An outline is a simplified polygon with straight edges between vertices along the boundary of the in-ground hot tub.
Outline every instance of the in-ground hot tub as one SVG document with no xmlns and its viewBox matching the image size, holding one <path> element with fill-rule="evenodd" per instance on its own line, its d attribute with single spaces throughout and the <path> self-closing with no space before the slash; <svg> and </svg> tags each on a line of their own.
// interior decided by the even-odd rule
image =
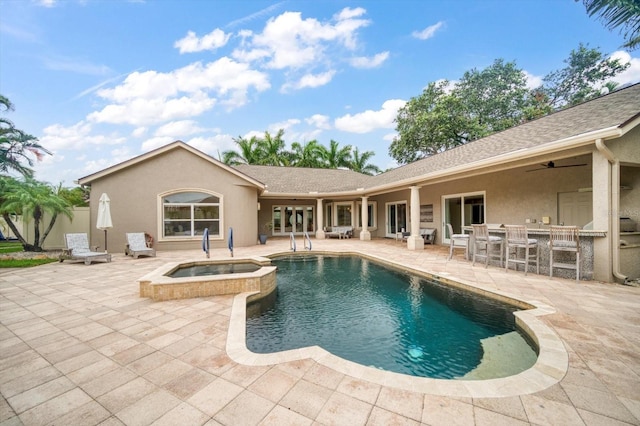
<svg viewBox="0 0 640 426">
<path fill-rule="evenodd" d="M 140 297 L 148 297 L 156 301 L 201 297 L 248 292 L 260 292 L 250 297 L 254 299 L 260 298 L 270 293 L 276 288 L 276 267 L 271 265 L 271 260 L 263 257 L 250 257 L 222 260 L 200 260 L 168 263 L 139 279 Z"/>
</svg>

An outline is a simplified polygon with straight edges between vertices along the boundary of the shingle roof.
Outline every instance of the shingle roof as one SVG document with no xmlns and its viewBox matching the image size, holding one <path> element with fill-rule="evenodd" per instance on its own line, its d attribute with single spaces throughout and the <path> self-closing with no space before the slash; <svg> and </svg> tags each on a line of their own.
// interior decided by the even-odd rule
<svg viewBox="0 0 640 426">
<path fill-rule="evenodd" d="M 373 177 L 371 184 L 375 186 L 387 184 L 436 171 L 443 170 L 519 150 L 547 144 L 574 136 L 612 127 L 621 126 L 640 114 L 640 83 L 581 104 L 489 136 L 409 164 Z"/>
<path fill-rule="evenodd" d="M 621 127 L 640 115 L 640 83 L 584 103 L 466 144 L 375 176 L 369 176 L 345 170 L 242 165 L 235 168 L 265 184 L 270 194 L 307 194 L 311 192 L 332 192 L 355 191 L 359 188 L 365 188 L 369 190 L 419 177 L 431 173 L 446 170 L 528 148 L 550 145 L 566 139 L 609 128 Z M 501 160 L 496 159 L 496 164 Z"/>
<path fill-rule="evenodd" d="M 286 194 L 308 194 L 314 192 L 322 193 L 331 192 L 352 191 L 367 186 L 373 176 L 366 175 L 349 170 L 333 169 L 324 169 L 247 165 L 237 165 L 235 169 L 257 180 L 266 184 L 268 193 L 275 194 L 279 193 Z"/>
</svg>

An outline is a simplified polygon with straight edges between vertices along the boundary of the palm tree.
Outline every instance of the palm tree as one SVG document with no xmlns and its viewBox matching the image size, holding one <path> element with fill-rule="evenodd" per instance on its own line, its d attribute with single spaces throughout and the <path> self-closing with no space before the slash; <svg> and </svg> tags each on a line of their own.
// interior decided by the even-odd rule
<svg viewBox="0 0 640 426">
<path fill-rule="evenodd" d="M 63 214 L 71 219 L 73 216 L 70 204 L 58 195 L 50 185 L 37 181 L 30 177 L 25 177 L 23 181 L 8 177 L 0 177 L 0 212 L 10 228 L 23 246 L 25 251 L 41 251 L 45 240 L 54 225 L 58 215 Z M 34 221 L 34 235 L 33 244 L 29 244 L 19 231 L 11 218 L 12 214 L 32 217 Z M 47 228 L 40 238 L 40 225 L 45 212 L 50 214 L 51 218 Z"/>
<path fill-rule="evenodd" d="M 323 164 L 323 148 L 316 140 L 312 140 L 303 144 L 296 142 L 292 143 L 292 159 L 291 164 L 296 167 L 300 167 L 321 168 Z"/>
<path fill-rule="evenodd" d="M 251 164 L 260 164 L 261 154 L 262 151 L 258 139 L 254 136 L 249 139 L 244 138 L 239 136 L 238 138 L 234 138 L 233 140 L 238 146 L 240 148 L 240 152 L 232 150 L 224 151 L 222 154 L 222 161 L 226 164 L 230 165 Z"/>
<path fill-rule="evenodd" d="M 619 27 L 624 28 L 624 36 L 627 41 L 622 47 L 634 50 L 640 46 L 640 3 L 636 0 L 582 0 L 590 17 L 597 15 L 605 22 L 610 31 Z"/>
<path fill-rule="evenodd" d="M 357 172 L 369 175 L 374 175 L 380 173 L 381 169 L 374 165 L 368 163 L 369 159 L 376 154 L 372 151 L 366 151 L 361 154 L 357 146 L 353 151 L 353 158 L 350 164 L 350 169 Z"/>
<path fill-rule="evenodd" d="M 286 155 L 284 155 L 285 142 L 282 138 L 284 134 L 284 129 L 280 129 L 273 138 L 268 131 L 265 131 L 264 139 L 260 140 L 259 143 L 263 156 L 259 164 L 274 166 L 283 166 L 288 165 L 288 159 Z"/>
<path fill-rule="evenodd" d="M 336 169 L 342 167 L 348 167 L 351 160 L 351 153 L 352 147 L 351 145 L 347 145 L 341 148 L 339 147 L 339 143 L 331 139 L 329 149 L 322 145 L 323 156 L 326 168 Z"/>
<path fill-rule="evenodd" d="M 12 170 L 29 177 L 33 176 L 33 171 L 31 168 L 34 164 L 32 154 L 39 161 L 44 154 L 52 154 L 40 145 L 35 137 L 15 128 L 13 122 L 5 117 L 0 117 L 0 173 L 6 173 Z M 11 111 L 14 107 L 10 100 L 4 96 L 0 94 L 0 110 Z"/>
</svg>

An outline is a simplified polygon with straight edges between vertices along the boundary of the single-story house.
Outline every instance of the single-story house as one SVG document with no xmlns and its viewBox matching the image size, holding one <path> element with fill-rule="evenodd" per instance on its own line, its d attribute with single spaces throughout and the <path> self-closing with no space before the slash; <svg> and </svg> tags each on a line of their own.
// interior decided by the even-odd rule
<svg viewBox="0 0 640 426">
<path fill-rule="evenodd" d="M 157 250 L 193 249 L 199 247 L 204 229 L 208 227 L 212 247 L 226 247 L 228 231 L 232 227 L 235 246 L 256 245 L 258 234 L 266 232 L 271 236 L 309 235 L 324 239 L 332 227 L 351 227 L 354 239 L 395 238 L 404 230 L 408 250 L 421 250 L 424 246 L 420 228 L 436 228 L 436 244 L 449 244 L 447 222 L 457 234 L 475 223 L 504 224 L 524 224 L 543 242 L 550 224 L 576 225 L 582 228 L 581 237 L 585 245 L 581 277 L 611 282 L 640 277 L 640 233 L 637 224 L 640 220 L 640 83 L 584 103 L 374 176 L 344 170 L 244 165 L 231 167 L 181 141 L 177 141 L 80 179 L 78 184 L 91 187 L 91 222 L 94 230 L 101 193 L 109 194 L 114 228 L 108 232 L 108 247 L 113 250 L 125 249 L 125 232 L 146 232 L 151 235 Z M 92 244 L 102 244 L 102 233 L 92 234 Z M 541 274 L 545 271 L 544 250 L 541 261 Z M 625 218 L 622 234 L 620 217 Z"/>
</svg>

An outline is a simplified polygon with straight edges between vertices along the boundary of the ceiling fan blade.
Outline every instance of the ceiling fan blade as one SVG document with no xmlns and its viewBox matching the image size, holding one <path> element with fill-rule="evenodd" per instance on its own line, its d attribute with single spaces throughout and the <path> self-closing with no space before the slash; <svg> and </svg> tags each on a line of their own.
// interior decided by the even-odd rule
<svg viewBox="0 0 640 426">
<path fill-rule="evenodd" d="M 586 164 L 576 164 L 566 165 L 558 166 L 554 166 L 554 168 L 558 168 L 573 167 L 585 166 L 588 164 L 584 163 Z"/>
</svg>

